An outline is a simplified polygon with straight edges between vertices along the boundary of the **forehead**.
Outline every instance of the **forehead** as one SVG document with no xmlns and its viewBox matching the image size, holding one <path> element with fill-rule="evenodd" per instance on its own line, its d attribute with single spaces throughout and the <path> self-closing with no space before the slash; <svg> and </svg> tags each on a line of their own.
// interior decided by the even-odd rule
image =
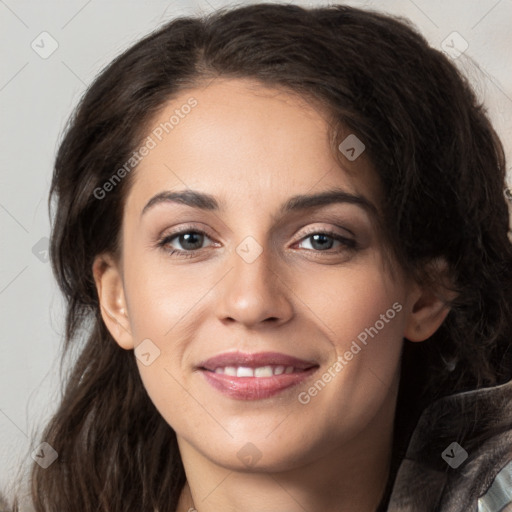
<svg viewBox="0 0 512 512">
<path fill-rule="evenodd" d="M 149 124 L 145 140 L 151 139 L 151 150 L 142 158 L 134 172 L 134 181 L 127 200 L 141 210 L 149 197 L 163 190 L 191 188 L 224 198 L 226 203 L 250 206 L 249 200 L 261 207 L 271 207 L 274 200 L 284 201 L 288 196 L 335 187 L 342 188 L 350 193 L 363 195 L 375 204 L 378 204 L 378 190 L 374 173 L 364 153 L 354 162 L 334 156 L 329 141 L 329 122 L 325 111 L 298 95 L 284 89 L 270 88 L 250 79 L 217 79 L 204 86 L 182 91 L 160 109 Z"/>
</svg>

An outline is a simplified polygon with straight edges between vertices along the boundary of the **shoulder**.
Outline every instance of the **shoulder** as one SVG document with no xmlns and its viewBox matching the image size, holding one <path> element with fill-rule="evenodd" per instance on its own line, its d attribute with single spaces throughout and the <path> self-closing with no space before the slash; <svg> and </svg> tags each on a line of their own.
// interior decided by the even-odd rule
<svg viewBox="0 0 512 512">
<path fill-rule="evenodd" d="M 388 512 L 466 512 L 473 509 L 482 512 L 500 512 L 507 504 L 512 503 L 512 380 L 502 385 L 451 395 L 436 402 L 426 409 L 420 419 L 409 444 L 406 455 L 398 470 L 388 508 Z"/>
</svg>

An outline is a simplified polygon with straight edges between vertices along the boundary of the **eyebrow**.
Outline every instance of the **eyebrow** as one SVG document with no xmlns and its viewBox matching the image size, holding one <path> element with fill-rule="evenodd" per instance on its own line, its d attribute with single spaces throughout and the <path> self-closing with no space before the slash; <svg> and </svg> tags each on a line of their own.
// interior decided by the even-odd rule
<svg viewBox="0 0 512 512">
<path fill-rule="evenodd" d="M 360 207 L 373 215 L 377 215 L 377 209 L 374 204 L 362 195 L 356 195 L 337 188 L 318 193 L 307 195 L 296 195 L 289 198 L 280 208 L 279 213 L 281 215 L 292 212 L 310 209 L 336 203 L 346 203 L 353 204 Z M 185 205 L 203 210 L 212 211 L 219 211 L 224 209 L 214 196 L 190 189 L 182 191 L 164 191 L 152 197 L 144 207 L 141 213 L 141 216 L 154 206 L 161 203 L 176 203 Z"/>
</svg>

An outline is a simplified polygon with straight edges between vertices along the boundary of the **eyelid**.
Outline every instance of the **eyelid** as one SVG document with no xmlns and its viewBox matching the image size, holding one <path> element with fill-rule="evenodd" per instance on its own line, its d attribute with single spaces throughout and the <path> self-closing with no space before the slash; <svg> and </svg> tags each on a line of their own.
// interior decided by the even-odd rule
<svg viewBox="0 0 512 512">
<path fill-rule="evenodd" d="M 300 235 L 299 241 L 311 234 L 321 233 L 332 234 L 348 240 L 350 240 L 350 238 L 344 235 L 337 232 L 336 229 L 345 231 L 351 235 L 355 239 L 355 235 L 352 231 L 346 228 L 339 226 L 332 227 L 330 226 L 328 227 L 313 227 L 306 229 L 307 230 Z"/>
<path fill-rule="evenodd" d="M 164 230 L 161 234 L 157 236 L 157 240 L 161 240 L 167 238 L 190 232 L 195 232 L 205 234 L 208 238 L 212 239 L 216 238 L 214 237 L 209 229 L 203 226 L 199 226 L 196 224 L 185 224 L 169 231 Z"/>
</svg>

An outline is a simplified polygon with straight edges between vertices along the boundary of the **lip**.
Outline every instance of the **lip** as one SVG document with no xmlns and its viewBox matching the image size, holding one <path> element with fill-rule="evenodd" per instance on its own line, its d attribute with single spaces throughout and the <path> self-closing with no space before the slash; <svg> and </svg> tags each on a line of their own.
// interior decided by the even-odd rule
<svg viewBox="0 0 512 512">
<path fill-rule="evenodd" d="M 238 352 L 228 352 L 217 355 L 202 362 L 198 365 L 198 369 L 204 369 L 212 371 L 219 367 L 234 366 L 242 366 L 254 368 L 270 365 L 292 366 L 301 370 L 306 370 L 314 366 L 318 366 L 316 362 L 312 361 L 308 361 L 284 354 L 275 352 L 263 352 L 254 354 L 237 351 Z"/>
<path fill-rule="evenodd" d="M 293 386 L 297 385 L 311 376 L 320 367 L 317 363 L 274 352 L 268 352 L 253 354 L 238 352 L 231 352 L 215 356 L 199 364 L 198 368 L 204 376 L 206 380 L 214 389 L 231 398 L 241 400 L 256 400 L 269 398 Z M 268 365 L 293 366 L 297 371 L 293 373 L 276 375 L 265 377 L 239 377 L 215 373 L 214 368 L 230 366 L 242 366 L 252 368 L 257 368 Z"/>
</svg>

